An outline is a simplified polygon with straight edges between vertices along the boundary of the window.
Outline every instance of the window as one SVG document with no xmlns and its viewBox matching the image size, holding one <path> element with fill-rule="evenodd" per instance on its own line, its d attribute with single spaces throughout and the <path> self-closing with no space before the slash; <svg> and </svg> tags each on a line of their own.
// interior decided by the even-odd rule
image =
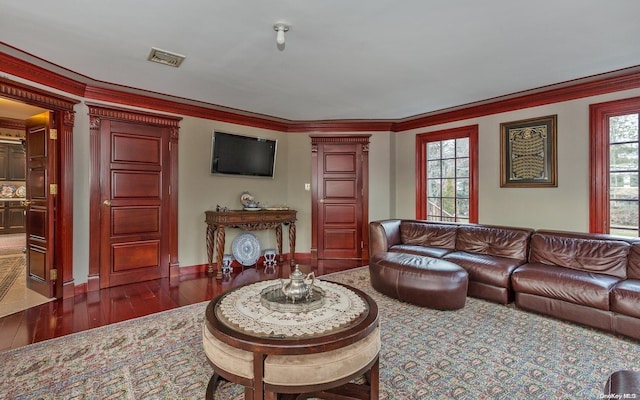
<svg viewBox="0 0 640 400">
<path fill-rule="evenodd" d="M 590 214 L 590 231 L 596 233 L 604 233 L 634 237 L 640 236 L 639 153 L 640 98 L 591 105 L 590 109 L 591 119 L 590 145 L 591 161 Z"/>
<path fill-rule="evenodd" d="M 478 126 L 474 125 L 460 128 L 421 134 L 416 137 L 416 161 L 417 173 L 416 218 L 437 221 L 471 222 L 477 223 L 478 219 L 477 168 Z"/>
</svg>

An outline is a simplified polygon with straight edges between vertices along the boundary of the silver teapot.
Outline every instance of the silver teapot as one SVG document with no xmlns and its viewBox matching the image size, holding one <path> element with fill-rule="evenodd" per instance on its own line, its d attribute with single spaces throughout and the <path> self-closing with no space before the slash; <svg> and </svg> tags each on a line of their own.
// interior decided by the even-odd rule
<svg viewBox="0 0 640 400">
<path fill-rule="evenodd" d="M 307 298 L 311 295 L 314 282 L 315 282 L 315 276 L 313 272 L 306 275 L 299 269 L 299 265 L 296 265 L 294 270 L 290 275 L 290 279 L 288 283 L 282 279 L 280 280 L 282 285 L 281 289 L 284 295 L 294 303 L 297 301 Z M 310 284 L 304 281 L 310 279 Z"/>
</svg>

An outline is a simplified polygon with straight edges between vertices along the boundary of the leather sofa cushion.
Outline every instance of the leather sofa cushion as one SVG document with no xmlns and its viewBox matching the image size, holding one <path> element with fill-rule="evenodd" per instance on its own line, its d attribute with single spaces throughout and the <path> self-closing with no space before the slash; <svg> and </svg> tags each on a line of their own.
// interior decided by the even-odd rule
<svg viewBox="0 0 640 400">
<path fill-rule="evenodd" d="M 582 271 L 538 263 L 530 263 L 519 267 L 512 273 L 511 279 L 513 290 L 517 292 L 526 293 L 561 300 L 580 305 L 606 310 L 610 310 L 610 301 L 609 294 L 614 285 L 622 281 L 614 276 Z"/>
<path fill-rule="evenodd" d="M 640 280 L 640 241 L 637 240 L 632 243 L 629 254 L 628 258 L 628 262 L 627 277 L 630 279 L 635 279 Z"/>
<path fill-rule="evenodd" d="M 606 239 L 587 234 L 577 234 L 565 232 L 545 231 L 538 231 L 531 237 L 531 250 L 529 262 L 553 265 L 583 271 L 609 275 L 623 279 L 627 278 L 627 259 L 630 248 L 630 243 L 620 240 Z"/>
<path fill-rule="evenodd" d="M 435 223 L 424 221 L 408 221 L 406 220 L 401 222 L 400 229 L 401 240 L 402 244 L 444 248 L 455 250 L 456 240 L 456 235 L 457 225 L 453 224 L 439 223 Z"/>
<path fill-rule="evenodd" d="M 492 256 L 484 254 L 473 254 L 461 251 L 457 251 L 446 255 L 442 259 L 455 263 L 466 270 L 469 276 L 470 282 L 479 282 L 495 286 L 506 288 L 510 288 L 510 275 L 516 268 L 524 262 L 510 258 Z"/>
<path fill-rule="evenodd" d="M 635 317 L 640 319 L 640 280 L 626 280 L 621 282 L 614 287 L 611 293 L 611 311 Z"/>
<path fill-rule="evenodd" d="M 516 259 L 524 262 L 527 258 L 528 246 L 528 242 L 533 230 L 521 228 L 513 228 L 483 225 L 459 225 L 456 240 L 456 250 L 479 254 Z"/>
<path fill-rule="evenodd" d="M 403 244 L 392 246 L 389 250 L 390 252 L 394 252 L 410 254 L 418 255 L 437 258 L 441 258 L 455 250 L 444 248 L 434 247 L 430 247 L 415 245 L 410 245 Z"/>
</svg>

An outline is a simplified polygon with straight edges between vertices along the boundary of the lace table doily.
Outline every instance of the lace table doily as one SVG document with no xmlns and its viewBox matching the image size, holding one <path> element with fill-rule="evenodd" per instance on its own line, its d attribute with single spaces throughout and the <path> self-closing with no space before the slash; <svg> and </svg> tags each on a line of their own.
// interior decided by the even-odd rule
<svg viewBox="0 0 640 400">
<path fill-rule="evenodd" d="M 368 308 L 362 298 L 352 291 L 342 286 L 329 282 L 316 280 L 314 284 L 324 290 L 325 297 L 323 306 L 316 310 L 298 313 L 273 311 L 261 304 L 261 291 L 269 286 L 274 285 L 274 280 L 267 280 L 244 286 L 231 292 L 220 301 L 217 312 L 220 319 L 236 329 L 255 335 L 269 337 L 291 337 L 321 334 L 341 327 L 351 322 Z"/>
</svg>

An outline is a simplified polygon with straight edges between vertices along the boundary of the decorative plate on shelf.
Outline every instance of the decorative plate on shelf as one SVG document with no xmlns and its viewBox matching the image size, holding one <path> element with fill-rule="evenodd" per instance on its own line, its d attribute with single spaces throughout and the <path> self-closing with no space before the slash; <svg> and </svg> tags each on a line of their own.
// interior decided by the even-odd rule
<svg viewBox="0 0 640 400">
<path fill-rule="evenodd" d="M 240 197 L 241 204 L 246 207 L 247 206 L 252 203 L 254 203 L 254 197 L 248 192 L 243 192 Z"/>
<path fill-rule="evenodd" d="M 255 265 L 261 253 L 261 246 L 259 241 L 254 234 L 247 232 L 243 232 L 234 238 L 232 245 L 232 252 L 235 259 L 243 266 L 250 266 Z"/>
<path fill-rule="evenodd" d="M 26 195 L 26 187 L 23 185 L 22 185 L 17 188 L 15 193 L 15 197 L 24 198 Z"/>
<path fill-rule="evenodd" d="M 15 186 L 5 184 L 0 186 L 0 196 L 3 198 L 9 198 L 14 197 L 15 192 L 16 190 Z"/>
</svg>

